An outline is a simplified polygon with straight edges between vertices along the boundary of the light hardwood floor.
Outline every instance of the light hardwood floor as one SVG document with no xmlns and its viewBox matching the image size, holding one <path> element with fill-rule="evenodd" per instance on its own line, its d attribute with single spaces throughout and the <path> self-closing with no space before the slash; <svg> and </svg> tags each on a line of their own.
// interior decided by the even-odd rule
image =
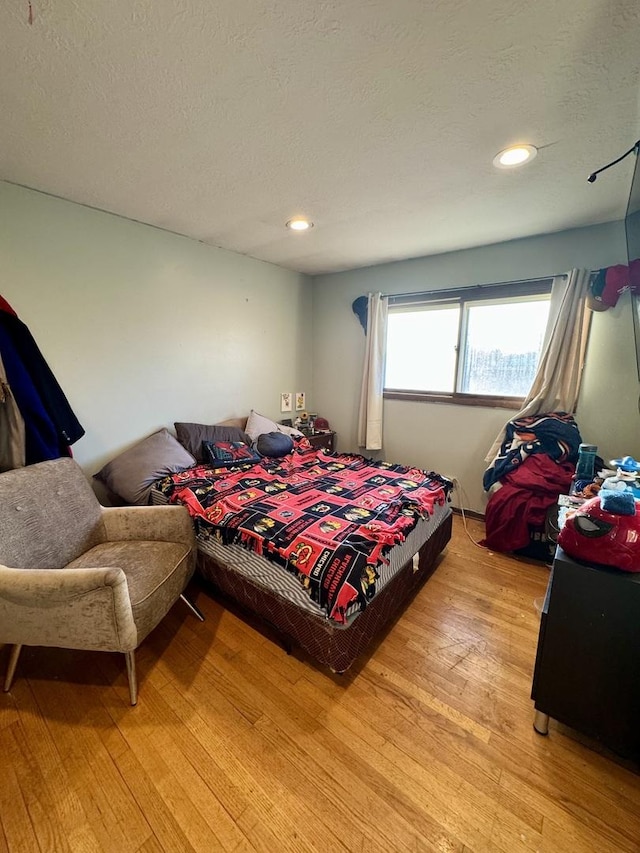
<svg viewBox="0 0 640 853">
<path fill-rule="evenodd" d="M 344 677 L 331 676 L 297 655 L 287 656 L 277 644 L 200 591 L 193 591 L 208 620 L 201 625 L 179 603 L 138 651 L 140 698 L 137 708 L 129 707 L 124 656 L 41 649 L 24 649 L 11 695 L 0 694 L 0 853 L 26 851 L 254 851 L 547 851 L 572 853 L 640 850 L 640 777 L 631 768 L 586 747 L 573 734 L 552 723 L 549 738 L 533 732 L 530 686 L 539 623 L 533 600 L 543 595 L 549 571 L 544 566 L 494 555 L 470 543 L 456 517 L 454 537 L 434 575 L 374 650 Z M 480 539 L 482 525 L 470 521 L 470 531 Z M 8 649 L 0 650 L 0 666 L 6 666 Z"/>
</svg>

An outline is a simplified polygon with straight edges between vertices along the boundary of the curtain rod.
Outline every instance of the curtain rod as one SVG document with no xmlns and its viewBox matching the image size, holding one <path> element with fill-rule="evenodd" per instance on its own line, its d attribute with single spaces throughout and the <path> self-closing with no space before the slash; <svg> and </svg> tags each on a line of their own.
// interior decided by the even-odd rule
<svg viewBox="0 0 640 853">
<path fill-rule="evenodd" d="M 455 287 L 455 288 L 419 291 L 414 291 L 399 293 L 383 293 L 382 296 L 389 298 L 403 298 L 411 296 L 419 296 L 423 294 L 436 295 L 445 295 L 453 293 L 459 294 L 461 290 L 468 291 L 474 291 L 499 287 L 504 287 L 507 285 L 512 285 L 544 283 L 551 281 L 559 277 L 566 277 L 566 272 L 560 276 L 549 276 L 513 281 L 507 281 L 488 284 L 481 284 Z"/>
</svg>

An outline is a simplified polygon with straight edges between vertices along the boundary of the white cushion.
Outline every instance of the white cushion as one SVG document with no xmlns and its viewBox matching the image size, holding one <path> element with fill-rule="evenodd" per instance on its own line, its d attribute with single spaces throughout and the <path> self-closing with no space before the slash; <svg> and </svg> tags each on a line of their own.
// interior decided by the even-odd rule
<svg viewBox="0 0 640 853">
<path fill-rule="evenodd" d="M 292 436 L 302 436 L 301 432 L 292 427 L 288 427 L 277 423 L 252 409 L 246 424 L 245 431 L 254 443 L 260 435 L 272 432 L 280 432 Z"/>
<path fill-rule="evenodd" d="M 258 413 L 252 408 L 244 431 L 248 434 L 252 441 L 256 441 L 261 434 L 278 431 L 278 426 L 276 422 Z"/>
<path fill-rule="evenodd" d="M 291 427 L 279 424 L 277 426 L 278 431 L 290 436 L 294 437 L 303 436 L 303 433 L 301 431 Z"/>
</svg>

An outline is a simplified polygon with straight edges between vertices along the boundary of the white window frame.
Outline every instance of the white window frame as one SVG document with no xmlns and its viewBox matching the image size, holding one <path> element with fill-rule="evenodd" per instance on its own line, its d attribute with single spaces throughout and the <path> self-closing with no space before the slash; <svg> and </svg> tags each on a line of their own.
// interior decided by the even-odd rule
<svg viewBox="0 0 640 853">
<path fill-rule="evenodd" d="M 439 308 L 457 305 L 460 309 L 460 319 L 456 344 L 455 389 L 462 387 L 468 316 L 468 307 L 481 304 L 501 304 L 525 301 L 531 301 L 532 297 L 542 300 L 550 297 L 553 278 L 522 282 L 514 282 L 497 285 L 488 285 L 452 290 L 394 296 L 389 296 L 389 311 L 406 311 L 432 305 Z M 519 409 L 524 398 L 520 397 L 466 393 L 455 390 L 451 392 L 434 392 L 411 389 L 384 388 L 384 399 L 398 399 L 422 402 L 430 402 Z"/>
</svg>

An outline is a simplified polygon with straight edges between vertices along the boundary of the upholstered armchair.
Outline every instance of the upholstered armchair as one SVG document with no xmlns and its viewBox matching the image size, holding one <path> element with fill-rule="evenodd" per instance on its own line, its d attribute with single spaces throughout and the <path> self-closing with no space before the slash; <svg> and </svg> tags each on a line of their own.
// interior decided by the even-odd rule
<svg viewBox="0 0 640 853">
<path fill-rule="evenodd" d="M 131 507 L 105 508 L 100 505 L 80 467 L 70 457 L 32 465 L 0 474 L 0 643 L 12 644 L 4 690 L 10 689 L 22 645 L 122 652 L 126 658 L 131 704 L 138 702 L 134 651 L 181 596 L 201 620 L 201 613 L 183 597 L 183 591 L 195 568 L 194 527 L 184 507 Z"/>
</svg>

